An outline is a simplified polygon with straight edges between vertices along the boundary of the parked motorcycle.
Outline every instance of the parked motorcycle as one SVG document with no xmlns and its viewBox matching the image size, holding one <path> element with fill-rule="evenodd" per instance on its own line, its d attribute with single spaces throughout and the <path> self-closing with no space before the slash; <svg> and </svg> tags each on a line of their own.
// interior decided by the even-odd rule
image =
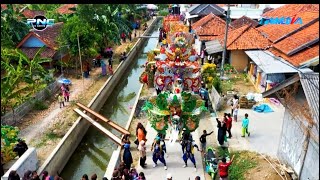
<svg viewBox="0 0 320 180">
<path fill-rule="evenodd" d="M 218 170 L 218 160 L 215 155 L 215 151 L 212 147 L 208 147 L 206 151 L 205 157 L 204 159 L 206 166 L 206 172 L 211 176 L 212 180 L 215 180 Z"/>
</svg>

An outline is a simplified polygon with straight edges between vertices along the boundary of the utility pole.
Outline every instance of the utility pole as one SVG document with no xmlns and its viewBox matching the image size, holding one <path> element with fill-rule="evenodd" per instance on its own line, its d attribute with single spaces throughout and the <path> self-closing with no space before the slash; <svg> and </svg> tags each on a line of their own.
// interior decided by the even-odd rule
<svg viewBox="0 0 320 180">
<path fill-rule="evenodd" d="M 224 77 L 224 65 L 226 57 L 227 46 L 227 42 L 228 28 L 229 21 L 230 11 L 230 4 L 228 4 L 227 14 L 225 15 L 227 15 L 226 18 L 226 26 L 224 40 L 224 47 L 223 52 L 221 65 L 220 70 L 220 79 L 223 79 Z"/>
<path fill-rule="evenodd" d="M 82 86 L 83 86 L 82 90 L 84 90 L 84 81 L 83 72 L 82 63 L 81 56 L 80 47 L 79 38 L 79 34 L 77 34 L 78 45 L 79 53 L 80 64 L 81 70 L 82 82 Z"/>
</svg>

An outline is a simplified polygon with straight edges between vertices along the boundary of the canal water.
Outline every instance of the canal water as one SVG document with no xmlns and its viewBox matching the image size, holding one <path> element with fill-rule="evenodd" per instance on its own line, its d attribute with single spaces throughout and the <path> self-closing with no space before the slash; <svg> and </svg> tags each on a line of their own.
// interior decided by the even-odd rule
<svg viewBox="0 0 320 180">
<path fill-rule="evenodd" d="M 71 157 L 61 173 L 62 178 L 66 180 L 80 180 L 83 174 L 87 174 L 89 177 L 95 172 L 100 180 L 104 175 L 111 156 L 113 151 L 117 149 L 117 145 L 105 135 L 93 126 L 91 126 Z M 151 38 L 147 40 L 146 45 L 132 65 L 124 75 L 122 79 L 110 96 L 102 108 L 100 113 L 106 117 L 114 121 L 121 126 L 125 127 L 129 119 L 134 103 L 138 97 L 138 92 L 141 86 L 139 78 L 144 69 L 140 66 L 146 63 L 147 56 L 145 53 L 155 48 L 158 42 L 158 38 Z M 120 134 L 116 131 L 111 129 L 105 123 L 100 121 L 101 124 L 120 138 Z M 158 27 L 155 27 L 151 35 L 152 36 L 159 36 Z"/>
</svg>

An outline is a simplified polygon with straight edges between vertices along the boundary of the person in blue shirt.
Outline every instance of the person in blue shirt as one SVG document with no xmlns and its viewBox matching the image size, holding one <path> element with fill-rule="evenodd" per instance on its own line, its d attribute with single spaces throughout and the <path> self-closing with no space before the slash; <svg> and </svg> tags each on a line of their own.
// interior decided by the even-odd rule
<svg viewBox="0 0 320 180">
<path fill-rule="evenodd" d="M 242 137 L 246 137 L 245 136 L 246 133 L 249 137 L 250 135 L 250 131 L 249 133 L 248 128 L 249 122 L 248 115 L 246 112 L 245 117 L 242 121 Z"/>
<path fill-rule="evenodd" d="M 201 89 L 200 87 L 199 93 L 201 97 L 205 102 L 205 107 L 209 108 L 208 107 L 209 96 L 208 91 L 207 89 L 206 89 L 204 84 L 203 84 Z"/>
</svg>

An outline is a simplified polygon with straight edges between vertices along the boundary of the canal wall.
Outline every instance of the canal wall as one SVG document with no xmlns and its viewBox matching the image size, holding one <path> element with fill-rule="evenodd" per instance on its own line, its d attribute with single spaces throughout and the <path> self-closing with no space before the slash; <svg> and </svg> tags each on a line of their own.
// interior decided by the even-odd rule
<svg viewBox="0 0 320 180">
<path fill-rule="evenodd" d="M 37 170 L 39 174 L 45 170 L 52 174 L 60 173 L 63 169 L 86 133 L 90 126 L 90 123 L 85 120 L 81 117 L 79 117 L 46 160 L 42 166 Z M 115 71 L 113 76 L 109 77 L 105 84 L 101 88 L 95 96 L 90 102 L 87 106 L 97 112 L 99 112 L 102 107 L 111 94 L 114 89 L 121 79 L 123 75 L 132 64 L 138 54 L 143 48 L 148 39 L 142 38 L 137 41 L 128 54 L 127 59 L 121 62 L 118 67 Z M 149 35 L 153 30 L 155 25 L 162 17 L 158 17 L 154 19 L 149 27 L 144 33 L 143 35 Z"/>
</svg>

